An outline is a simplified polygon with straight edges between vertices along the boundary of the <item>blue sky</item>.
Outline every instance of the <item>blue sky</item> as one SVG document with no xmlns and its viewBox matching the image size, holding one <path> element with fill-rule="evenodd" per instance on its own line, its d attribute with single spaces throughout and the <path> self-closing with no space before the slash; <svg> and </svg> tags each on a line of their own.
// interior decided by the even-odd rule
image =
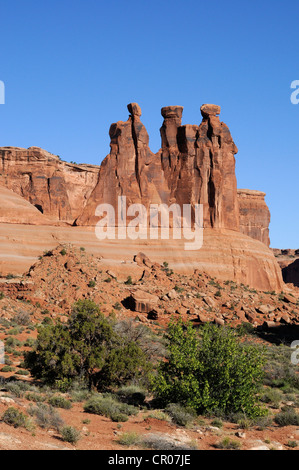
<svg viewBox="0 0 299 470">
<path fill-rule="evenodd" d="M 238 187 L 265 191 L 272 218 L 270 227 L 271 247 L 299 248 L 298 188 L 299 126 L 299 106 L 291 103 L 291 81 L 299 80 L 298 57 L 299 44 L 298 25 L 298 0 L 244 0 L 208 1 L 132 0 L 41 0 L 0 0 L 1 25 L 0 76 L 6 87 L 6 105 L 0 105 L 0 146 L 40 146 L 68 161 L 99 164 L 109 152 L 109 128 L 111 123 L 128 118 L 127 103 L 138 102 L 143 110 L 142 120 L 149 132 L 151 149 L 156 152 L 160 146 L 161 107 L 169 105 L 184 105 L 183 123 L 197 124 L 201 123 L 200 106 L 204 103 L 217 103 L 222 107 L 221 118 L 229 127 L 239 151 L 236 160 Z"/>
</svg>

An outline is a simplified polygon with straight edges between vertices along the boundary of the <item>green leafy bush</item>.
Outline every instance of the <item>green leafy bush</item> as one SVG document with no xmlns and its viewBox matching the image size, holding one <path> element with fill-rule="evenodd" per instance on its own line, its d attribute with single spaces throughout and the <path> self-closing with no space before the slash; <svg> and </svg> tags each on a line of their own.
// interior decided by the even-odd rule
<svg viewBox="0 0 299 470">
<path fill-rule="evenodd" d="M 257 396 L 258 388 L 262 380 L 264 359 L 261 350 L 251 346 L 244 346 L 239 343 L 233 331 L 216 325 L 206 324 L 202 329 L 202 339 L 190 323 L 185 324 L 181 321 L 170 323 L 167 337 L 169 357 L 167 362 L 161 361 L 157 375 L 152 378 L 152 385 L 155 396 L 163 405 L 174 402 L 194 409 L 199 412 L 206 412 L 216 410 L 222 410 L 226 412 L 236 412 L 241 411 L 249 416 L 257 416 L 265 412 L 257 403 Z"/>
</svg>

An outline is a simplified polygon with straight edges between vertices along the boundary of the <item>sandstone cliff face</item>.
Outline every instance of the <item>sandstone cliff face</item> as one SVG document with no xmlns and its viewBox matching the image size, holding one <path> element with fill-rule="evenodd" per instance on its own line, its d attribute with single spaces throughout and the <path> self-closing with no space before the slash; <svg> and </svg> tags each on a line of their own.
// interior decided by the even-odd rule
<svg viewBox="0 0 299 470">
<path fill-rule="evenodd" d="M 268 246 L 270 245 L 269 230 L 270 216 L 270 212 L 264 199 L 265 193 L 257 191 L 245 189 L 238 189 L 238 195 L 240 223 L 240 232 L 262 242 Z"/>
<path fill-rule="evenodd" d="M 170 106 L 162 108 L 161 113 L 164 119 L 160 132 L 162 144 L 161 149 L 157 154 L 153 154 L 149 148 L 149 138 L 146 130 L 141 121 L 141 110 L 137 103 L 127 105 L 130 115 L 127 121 L 112 124 L 110 129 L 111 151 L 100 166 L 86 165 L 76 165 L 64 162 L 58 157 L 36 147 L 25 149 L 10 147 L 0 149 L 0 184 L 22 196 L 42 213 L 53 220 L 76 225 L 95 226 L 99 219 L 95 214 L 98 205 L 104 203 L 110 204 L 117 209 L 118 196 L 126 196 L 128 205 L 141 202 L 147 209 L 150 204 L 191 204 L 202 203 L 204 211 L 204 227 L 235 230 L 261 241 L 269 246 L 269 226 L 270 215 L 262 194 L 256 191 L 242 190 L 237 191 L 235 172 L 235 155 L 237 150 L 227 126 L 219 120 L 220 107 L 213 105 L 203 105 L 201 109 L 202 121 L 200 125 L 182 125 L 183 106 Z"/>
<path fill-rule="evenodd" d="M 246 190 L 237 190 L 235 171 L 235 155 L 238 151 L 227 126 L 219 120 L 220 106 L 207 104 L 201 107 L 202 121 L 199 125 L 181 125 L 183 108 L 179 106 L 162 107 L 161 150 L 154 155 L 149 148 L 149 138 L 141 119 L 141 110 L 137 103 L 130 103 L 127 108 L 130 114 L 126 122 L 120 121 L 110 126 L 110 153 L 99 166 L 70 164 L 62 161 L 58 157 L 33 146 L 27 150 L 13 147 L 0 148 L 0 184 L 28 201 L 32 220 L 38 220 L 36 210 L 45 222 L 52 224 L 68 224 L 85 227 L 95 226 L 99 220 L 96 210 L 101 203 L 113 205 L 118 216 L 118 196 L 125 196 L 127 205 L 142 203 L 147 209 L 150 204 L 178 204 L 181 208 L 185 204 L 203 204 L 204 244 L 195 256 L 194 252 L 188 255 L 180 245 L 170 244 L 163 245 L 163 258 L 166 248 L 172 251 L 177 264 L 189 270 L 199 267 L 223 279 L 232 279 L 266 290 L 281 290 L 283 283 L 281 273 L 273 254 L 265 245 L 269 245 L 268 225 L 271 216 L 264 200 L 264 193 Z M 130 245 L 121 240 L 118 245 L 121 252 L 131 249 Z M 9 215 L 1 221 L 9 222 Z M 114 252 L 117 244 L 113 244 Z M 149 247 L 152 242 L 146 242 Z"/>
<path fill-rule="evenodd" d="M 18 224 L 35 225 L 55 225 L 55 220 L 48 218 L 42 214 L 38 209 L 23 198 L 14 192 L 4 187 L 0 186 L 0 223 Z"/>
<path fill-rule="evenodd" d="M 122 195 L 127 197 L 127 204 L 142 203 L 146 208 L 150 204 L 177 204 L 181 207 L 185 204 L 203 204 L 204 212 L 204 227 L 221 228 L 239 231 L 239 215 L 235 169 L 235 155 L 237 150 L 227 126 L 219 120 L 220 107 L 213 105 L 204 105 L 201 109 L 203 119 L 200 125 L 181 125 L 183 107 L 173 106 L 162 108 L 163 123 L 161 130 L 162 148 L 155 156 L 148 147 L 149 137 L 140 119 L 141 109 L 135 102 L 127 106 L 130 113 L 128 121 L 115 123 L 110 127 L 111 150 L 101 167 L 99 180 L 82 214 L 76 221 L 76 225 L 95 225 L 99 219 L 94 215 L 98 204 L 108 203 L 117 208 L 117 198 Z"/>
<path fill-rule="evenodd" d="M 91 165 L 75 165 L 63 162 L 57 157 L 37 147 L 32 147 L 26 149 L 11 147 L 0 148 L 0 184 L 12 190 L 16 193 L 23 197 L 39 210 L 44 215 L 49 216 L 56 220 L 72 224 L 74 220 L 82 211 L 89 197 L 91 192 L 98 180 L 99 168 Z"/>
</svg>

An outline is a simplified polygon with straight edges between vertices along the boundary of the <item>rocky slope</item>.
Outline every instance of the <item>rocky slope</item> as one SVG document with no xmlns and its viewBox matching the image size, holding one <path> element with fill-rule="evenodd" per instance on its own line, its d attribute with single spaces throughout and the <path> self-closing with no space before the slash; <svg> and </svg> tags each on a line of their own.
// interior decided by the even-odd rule
<svg viewBox="0 0 299 470">
<path fill-rule="evenodd" d="M 92 299 L 98 303 L 105 316 L 113 314 L 117 320 L 131 320 L 130 326 L 140 324 L 160 335 L 171 318 L 189 320 L 196 326 L 209 322 L 236 327 L 241 326 L 248 335 L 245 340 L 259 344 L 273 341 L 271 335 L 279 341 L 279 332 L 284 343 L 290 341 L 286 334 L 293 329 L 296 336 L 299 325 L 299 296 L 288 292 L 262 292 L 232 281 L 222 281 L 212 277 L 197 268 L 190 276 L 173 271 L 167 263 L 161 264 L 140 252 L 135 255 L 124 271 L 107 269 L 104 258 L 87 254 L 85 247 L 77 248 L 67 244 L 58 246 L 44 254 L 23 276 L 0 279 L 0 340 L 13 347 L 6 347 L 6 365 L 0 365 L 0 449 L 34 449 L 53 450 L 82 449 L 119 450 L 129 448 L 120 444 L 119 439 L 126 433 L 133 433 L 163 444 L 163 449 L 172 449 L 184 445 L 194 449 L 217 449 L 222 443 L 233 441 L 239 449 L 286 450 L 299 444 L 298 426 L 279 426 L 270 419 L 251 424 L 243 418 L 233 422 L 201 416 L 193 423 L 184 428 L 175 424 L 163 410 L 143 409 L 123 423 L 114 423 L 107 417 L 87 413 L 83 407 L 85 399 L 71 391 L 62 395 L 66 399 L 71 400 L 71 409 L 55 409 L 65 424 L 75 427 L 80 433 L 80 440 L 73 445 L 62 441 L 59 431 L 47 423 L 42 426 L 35 422 L 29 410 L 41 403 L 47 404 L 51 396 L 62 393 L 53 390 L 38 388 L 22 364 L 22 354 L 31 347 L 36 334 L 36 327 L 50 318 L 66 321 L 74 301 L 78 299 Z M 9 407 L 14 407 L 31 419 L 34 429 L 16 428 L 2 421 L 1 417 Z M 279 402 L 266 402 L 272 416 L 278 413 L 282 407 L 298 408 L 297 395 L 279 392 Z M 6 389 L 5 380 L 13 378 L 19 382 Z M 286 349 L 286 359 L 288 368 L 290 351 Z M 282 346 L 275 347 L 279 352 L 288 346 Z M 131 449 L 141 448 L 131 443 Z M 274 358 L 269 367 L 274 367 Z"/>
<path fill-rule="evenodd" d="M 167 325 L 171 315 L 175 314 L 186 320 L 197 322 L 214 321 L 235 326 L 245 321 L 257 326 L 269 322 L 267 326 L 283 324 L 298 324 L 299 308 L 298 295 L 288 291 L 278 294 L 273 291 L 264 291 L 253 289 L 248 285 L 238 284 L 233 281 L 212 277 L 202 269 L 194 269 L 192 274 L 185 274 L 174 271 L 166 262 L 161 264 L 150 259 L 146 254 L 139 252 L 119 270 L 117 264 L 112 268 L 103 257 L 88 254 L 83 247 L 79 248 L 63 244 L 45 253 L 23 276 L 16 278 L 3 278 L 0 283 L 0 290 L 11 299 L 22 301 L 36 306 L 34 315 L 35 320 L 42 319 L 42 312 L 46 310 L 52 318 L 67 316 L 75 300 L 89 298 L 100 304 L 103 313 L 110 314 L 112 310 L 129 318 L 135 318 L 137 314 L 140 321 L 150 325 L 153 320 L 159 320 L 159 325 Z M 7 319 L 10 311 L 6 306 L 5 315 Z"/>
</svg>

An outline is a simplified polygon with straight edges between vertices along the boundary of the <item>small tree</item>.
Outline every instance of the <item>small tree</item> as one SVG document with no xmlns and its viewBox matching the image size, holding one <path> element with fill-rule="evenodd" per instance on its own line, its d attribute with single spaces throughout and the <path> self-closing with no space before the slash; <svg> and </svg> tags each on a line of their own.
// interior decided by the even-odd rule
<svg viewBox="0 0 299 470">
<path fill-rule="evenodd" d="M 245 347 L 239 343 L 233 331 L 210 324 L 204 325 L 202 339 L 189 323 L 186 325 L 180 322 L 170 324 L 168 335 L 168 348 L 169 356 L 168 361 L 161 362 L 157 374 L 152 381 L 154 393 L 163 405 L 173 402 L 194 408 L 199 412 L 221 410 L 225 412 L 236 412 L 241 411 L 250 416 L 256 416 L 264 412 L 257 404 L 257 391 L 262 379 L 264 358 L 260 350 L 254 347 Z"/>
<path fill-rule="evenodd" d="M 112 327 L 108 321 L 100 311 L 98 306 L 93 302 L 89 300 L 79 301 L 74 306 L 68 323 L 64 324 L 60 322 L 48 324 L 39 328 L 38 332 L 37 345 L 35 350 L 26 354 L 25 361 L 33 376 L 43 379 L 49 383 L 68 378 L 72 379 L 76 377 L 88 381 L 90 388 L 93 384 L 93 379 L 96 371 L 102 368 L 108 355 L 113 343 L 117 341 L 117 337 L 113 331 Z"/>
<path fill-rule="evenodd" d="M 41 325 L 38 331 L 37 343 L 34 350 L 25 354 L 25 364 L 34 377 L 41 379 L 50 384 L 61 383 L 70 385 L 75 378 L 88 383 L 90 389 L 99 385 L 107 387 L 126 382 L 136 376 L 140 376 L 146 369 L 147 365 L 146 355 L 138 346 L 132 342 L 125 344 L 123 340 L 113 329 L 112 322 L 101 313 L 98 306 L 92 300 L 80 300 L 74 304 L 70 318 L 66 325 L 60 322 Z"/>
</svg>

